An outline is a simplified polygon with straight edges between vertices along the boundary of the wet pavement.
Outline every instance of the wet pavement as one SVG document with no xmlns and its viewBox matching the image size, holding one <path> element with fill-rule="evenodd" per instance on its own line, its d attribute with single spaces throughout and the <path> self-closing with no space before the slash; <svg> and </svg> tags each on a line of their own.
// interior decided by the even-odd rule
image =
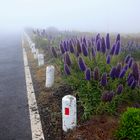
<svg viewBox="0 0 140 140">
<path fill-rule="evenodd" d="M 29 113 L 27 101 L 26 87 L 25 82 L 24 68 L 22 52 L 21 43 L 21 38 L 20 34 L 17 34 L 13 33 L 15 34 L 10 34 L 0 35 L 0 140 L 31 140 L 31 130 L 30 126 Z"/>
</svg>

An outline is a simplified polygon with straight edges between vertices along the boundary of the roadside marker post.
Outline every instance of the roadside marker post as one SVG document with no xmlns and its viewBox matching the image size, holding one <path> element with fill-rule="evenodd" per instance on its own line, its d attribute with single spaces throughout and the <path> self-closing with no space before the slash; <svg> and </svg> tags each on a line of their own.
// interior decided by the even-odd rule
<svg viewBox="0 0 140 140">
<path fill-rule="evenodd" d="M 67 132 L 69 129 L 74 129 L 72 128 L 76 127 L 77 123 L 77 111 L 76 98 L 74 96 L 70 95 L 67 95 L 63 97 L 62 100 L 62 125 L 63 131 Z"/>
<path fill-rule="evenodd" d="M 33 52 L 34 58 L 35 59 L 39 58 L 38 57 L 39 50 L 37 49 L 36 48 L 34 54 Z"/>
<path fill-rule="evenodd" d="M 44 64 L 44 54 L 38 54 L 38 66 L 43 66 Z"/>
<path fill-rule="evenodd" d="M 35 45 L 33 42 L 31 45 L 31 49 L 32 53 L 35 53 L 36 50 Z"/>
<path fill-rule="evenodd" d="M 50 65 L 46 67 L 46 81 L 45 86 L 48 88 L 52 87 L 54 83 L 54 79 L 55 67 L 52 65 Z"/>
</svg>

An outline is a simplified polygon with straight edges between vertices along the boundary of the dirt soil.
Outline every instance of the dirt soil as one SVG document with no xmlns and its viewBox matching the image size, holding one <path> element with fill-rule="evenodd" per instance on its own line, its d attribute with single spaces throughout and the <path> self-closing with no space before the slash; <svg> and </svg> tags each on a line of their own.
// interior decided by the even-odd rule
<svg viewBox="0 0 140 140">
<path fill-rule="evenodd" d="M 74 94 L 73 90 L 69 86 L 64 83 L 61 82 L 60 74 L 59 70 L 57 71 L 56 69 L 55 77 L 56 77 L 54 86 L 51 88 L 45 88 L 45 71 L 47 62 L 45 66 L 39 67 L 37 65 L 37 60 L 34 60 L 33 56 L 30 51 L 31 50 L 27 47 L 26 48 L 27 54 L 31 71 L 31 73 L 32 77 L 37 100 L 39 111 L 41 118 L 42 125 L 45 137 L 46 140 L 113 140 L 113 133 L 116 129 L 118 125 L 118 118 L 111 117 L 106 115 L 102 116 L 95 116 L 88 121 L 84 122 L 81 121 L 81 116 L 83 112 L 82 108 L 78 105 L 78 125 L 74 130 L 67 132 L 69 133 L 64 133 L 62 130 L 61 103 L 62 97 L 69 94 Z M 25 46 L 27 46 L 28 45 L 26 43 Z"/>
<path fill-rule="evenodd" d="M 71 131 L 68 135 L 67 133 L 66 139 L 71 140 L 113 140 L 113 135 L 114 131 L 117 127 L 118 121 L 118 119 L 113 117 L 107 116 L 94 116 L 94 117 L 90 119 L 90 120 L 85 123 L 80 125 L 73 131 Z"/>
</svg>

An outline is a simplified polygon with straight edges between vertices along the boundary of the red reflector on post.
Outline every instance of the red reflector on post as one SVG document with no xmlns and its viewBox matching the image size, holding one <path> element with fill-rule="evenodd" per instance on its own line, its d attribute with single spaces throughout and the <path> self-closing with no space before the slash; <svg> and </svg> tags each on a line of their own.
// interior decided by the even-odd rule
<svg viewBox="0 0 140 140">
<path fill-rule="evenodd" d="M 65 108 L 65 115 L 69 115 L 69 108 Z"/>
</svg>

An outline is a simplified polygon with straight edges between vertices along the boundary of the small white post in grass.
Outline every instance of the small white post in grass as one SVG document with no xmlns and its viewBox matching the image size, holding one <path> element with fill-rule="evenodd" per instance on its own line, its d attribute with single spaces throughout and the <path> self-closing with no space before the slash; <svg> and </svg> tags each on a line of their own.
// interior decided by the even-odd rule
<svg viewBox="0 0 140 140">
<path fill-rule="evenodd" d="M 28 40 L 30 49 L 32 49 L 32 41 L 30 40 Z"/>
<path fill-rule="evenodd" d="M 35 44 L 31 42 L 30 43 L 30 47 L 31 49 L 35 47 Z"/>
<path fill-rule="evenodd" d="M 32 53 L 35 53 L 36 50 L 35 45 L 33 42 L 31 45 L 31 49 Z"/>
<path fill-rule="evenodd" d="M 43 66 L 44 64 L 44 54 L 38 54 L 38 66 Z"/>
<path fill-rule="evenodd" d="M 38 58 L 38 54 L 39 50 L 37 49 L 35 49 L 34 55 L 34 59 L 37 59 Z"/>
<path fill-rule="evenodd" d="M 63 97 L 62 100 L 62 125 L 63 131 L 67 132 L 68 129 L 74 129 L 72 128 L 76 127 L 77 123 L 77 111 L 76 98 L 74 96 L 70 95 L 67 95 Z"/>
<path fill-rule="evenodd" d="M 52 87 L 54 83 L 54 79 L 55 67 L 52 65 L 50 65 L 46 67 L 46 82 L 45 86 L 48 88 Z"/>
</svg>

